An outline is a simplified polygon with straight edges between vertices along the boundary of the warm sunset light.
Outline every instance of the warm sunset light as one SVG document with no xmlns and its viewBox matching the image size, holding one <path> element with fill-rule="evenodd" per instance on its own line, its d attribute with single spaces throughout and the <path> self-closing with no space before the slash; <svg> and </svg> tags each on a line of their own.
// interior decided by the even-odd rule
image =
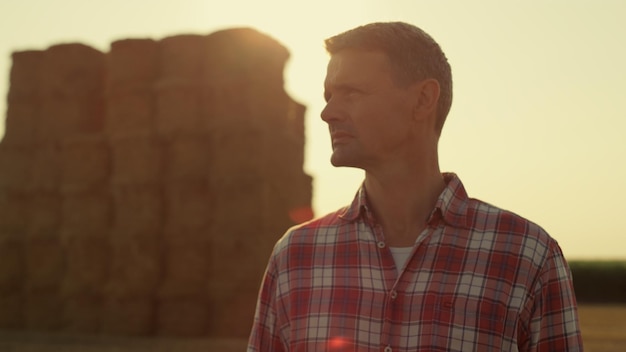
<svg viewBox="0 0 626 352">
<path fill-rule="evenodd" d="M 452 66 L 454 81 L 454 103 L 440 142 L 441 167 L 462 177 L 470 195 L 511 210 L 540 224 L 559 242 L 566 256 L 573 259 L 626 259 L 626 223 L 622 221 L 626 194 L 626 104 L 623 95 L 626 90 L 626 50 L 624 46 L 626 3 L 604 1 L 506 2 L 320 1 L 302 4 L 288 1 L 132 1 L 87 2 L 78 0 L 31 1 L 3 2 L 0 6 L 0 96 L 0 111 L 5 112 L 12 52 L 30 49 L 43 49 L 57 43 L 80 42 L 106 52 L 110 43 L 123 38 L 161 38 L 178 34 L 207 34 L 220 29 L 245 26 L 255 28 L 275 38 L 286 46 L 291 54 L 285 73 L 286 89 L 293 98 L 307 107 L 306 134 L 307 149 L 305 169 L 314 179 L 313 211 L 318 215 L 334 210 L 350 201 L 362 178 L 362 171 L 333 168 L 330 164 L 330 143 L 325 124 L 318 118 L 323 105 L 322 86 L 327 60 L 323 47 L 323 38 L 366 22 L 397 20 L 410 22 L 423 28 L 440 43 Z M 310 209 L 301 209 L 291 214 L 296 218 L 308 218 Z M 0 124 L 0 136 L 5 132 Z"/>
</svg>

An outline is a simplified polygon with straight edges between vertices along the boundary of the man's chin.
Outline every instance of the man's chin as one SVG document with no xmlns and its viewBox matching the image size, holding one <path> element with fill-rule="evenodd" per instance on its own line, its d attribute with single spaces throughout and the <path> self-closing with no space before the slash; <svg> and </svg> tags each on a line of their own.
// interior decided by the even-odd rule
<svg viewBox="0 0 626 352">
<path fill-rule="evenodd" d="M 330 160 L 332 165 L 336 167 L 358 167 L 358 164 L 354 162 L 354 160 L 349 159 L 340 155 L 334 154 L 333 153 Z"/>
</svg>

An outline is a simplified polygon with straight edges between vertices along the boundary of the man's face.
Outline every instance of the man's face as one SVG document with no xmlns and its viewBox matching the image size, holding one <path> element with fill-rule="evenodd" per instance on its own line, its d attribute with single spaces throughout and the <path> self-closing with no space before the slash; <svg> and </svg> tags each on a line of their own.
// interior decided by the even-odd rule
<svg viewBox="0 0 626 352">
<path fill-rule="evenodd" d="M 321 114 L 322 119 L 329 124 L 333 152 L 330 162 L 335 166 L 347 166 L 361 168 L 367 170 L 383 165 L 387 162 L 411 152 L 408 140 L 411 135 L 410 123 L 412 116 L 414 99 L 409 90 L 399 87 L 394 83 L 386 55 L 381 52 L 346 49 L 333 55 L 328 65 L 324 93 L 327 104 Z"/>
</svg>

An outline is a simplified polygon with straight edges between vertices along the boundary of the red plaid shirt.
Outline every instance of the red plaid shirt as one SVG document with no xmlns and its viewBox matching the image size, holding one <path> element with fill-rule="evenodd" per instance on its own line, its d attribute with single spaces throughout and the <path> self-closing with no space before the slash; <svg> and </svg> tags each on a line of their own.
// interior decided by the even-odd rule
<svg viewBox="0 0 626 352">
<path fill-rule="evenodd" d="M 361 188 L 352 204 L 336 212 L 290 229 L 277 243 L 269 262 L 261 288 L 248 351 L 581 351 L 582 345 L 570 272 L 558 244 L 540 227 L 516 215 L 468 197 L 460 180 L 453 174 L 445 174 L 447 187 L 441 194 L 424 230 L 417 238 L 412 254 L 399 275 L 380 228 L 368 208 L 365 190 Z"/>
</svg>

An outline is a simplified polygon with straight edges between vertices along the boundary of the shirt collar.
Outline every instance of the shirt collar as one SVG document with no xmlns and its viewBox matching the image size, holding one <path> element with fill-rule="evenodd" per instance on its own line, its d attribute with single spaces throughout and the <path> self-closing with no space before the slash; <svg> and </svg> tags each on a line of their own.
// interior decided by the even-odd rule
<svg viewBox="0 0 626 352">
<path fill-rule="evenodd" d="M 443 173 L 444 179 L 447 185 L 439 197 L 435 206 L 435 210 L 440 212 L 441 217 L 447 224 L 464 228 L 468 226 L 467 222 L 468 220 L 467 214 L 469 201 L 469 198 L 461 181 L 457 175 L 453 173 Z"/>
<path fill-rule="evenodd" d="M 364 183 L 362 183 L 357 192 L 350 206 L 345 208 L 344 212 L 338 216 L 348 222 L 352 222 L 356 220 L 361 216 L 366 217 L 369 215 L 371 218 L 371 211 L 369 210 L 366 192 L 365 190 Z"/>
<path fill-rule="evenodd" d="M 457 175 L 453 173 L 443 173 L 444 180 L 447 185 L 438 198 L 432 213 L 428 221 L 430 223 L 440 218 L 448 224 L 458 227 L 467 227 L 467 213 L 469 198 L 461 181 Z M 373 215 L 368 204 L 367 194 L 363 183 L 362 183 L 355 196 L 350 206 L 346 207 L 343 212 L 339 215 L 344 221 L 353 222 L 360 218 L 369 223 L 374 223 Z"/>
</svg>

